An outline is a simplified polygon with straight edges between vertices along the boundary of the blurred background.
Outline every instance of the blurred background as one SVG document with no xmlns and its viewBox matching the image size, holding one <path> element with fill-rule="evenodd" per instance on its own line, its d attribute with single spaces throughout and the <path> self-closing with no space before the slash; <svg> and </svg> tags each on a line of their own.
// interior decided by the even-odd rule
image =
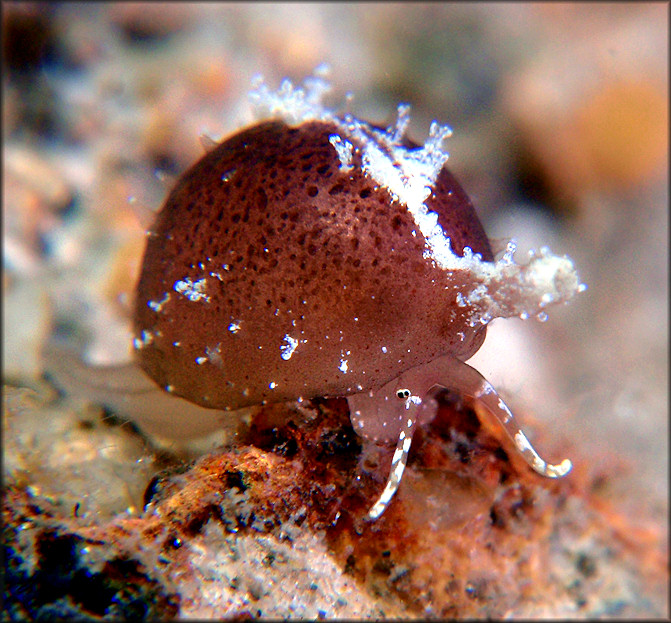
<svg viewBox="0 0 671 623">
<path fill-rule="evenodd" d="M 665 553 L 668 507 L 668 3 L 50 3 L 3 2 L 3 383 L 14 414 L 25 407 L 25 390 L 42 388 L 39 348 L 56 331 L 80 345 L 90 362 L 120 362 L 130 358 L 129 306 L 151 212 L 159 208 L 172 180 L 202 155 L 201 134 L 218 140 L 252 120 L 246 98 L 254 75 L 260 72 L 274 89 L 285 76 L 298 83 L 324 61 L 331 67 L 329 105 L 381 124 L 393 123 L 399 101 L 412 104 L 411 137 L 423 142 L 432 119 L 452 126 L 448 165 L 470 195 L 492 240 L 516 239 L 521 264 L 528 249 L 544 246 L 571 257 L 588 289 L 567 306 L 550 310 L 548 321 L 494 320 L 486 342 L 471 363 L 488 378 L 525 422 L 531 422 L 575 461 L 577 474 L 609 473 L 609 496 L 624 513 L 658 529 Z M 63 464 L 46 450 L 64 442 L 61 428 L 44 425 L 44 415 L 6 424 L 9 470 L 24 469 L 32 452 L 32 485 Z M 113 461 L 118 475 L 127 456 L 101 457 L 97 449 L 91 456 Z M 127 503 L 114 499 L 107 508 L 111 514 Z"/>
</svg>

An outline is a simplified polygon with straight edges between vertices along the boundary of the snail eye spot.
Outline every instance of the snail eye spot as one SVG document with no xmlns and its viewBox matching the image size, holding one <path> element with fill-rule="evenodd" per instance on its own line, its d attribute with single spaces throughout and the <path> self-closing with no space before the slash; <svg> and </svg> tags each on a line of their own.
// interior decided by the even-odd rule
<svg viewBox="0 0 671 623">
<path fill-rule="evenodd" d="M 397 397 L 402 400 L 404 400 L 410 397 L 411 393 L 409 389 L 401 389 L 397 391 Z"/>
</svg>

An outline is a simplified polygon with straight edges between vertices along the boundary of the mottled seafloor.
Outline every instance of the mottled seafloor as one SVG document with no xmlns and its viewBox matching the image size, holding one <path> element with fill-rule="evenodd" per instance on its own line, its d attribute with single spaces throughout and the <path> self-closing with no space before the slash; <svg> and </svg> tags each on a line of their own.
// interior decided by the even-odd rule
<svg viewBox="0 0 671 623">
<path fill-rule="evenodd" d="M 3 621 L 48 618 L 407 617 L 576 617 L 668 618 L 668 3 L 252 4 L 71 4 L 3 3 L 3 526 L 5 586 Z M 345 103 L 359 117 L 390 124 L 400 101 L 413 106 L 410 135 L 423 141 L 433 118 L 453 127 L 448 165 L 469 192 L 491 239 L 517 239 L 519 257 L 543 245 L 572 257 L 588 289 L 567 306 L 550 310 L 548 321 L 496 320 L 481 351 L 471 361 L 505 397 L 542 453 L 551 458 L 571 457 L 575 470 L 561 482 L 542 481 L 505 453 L 493 432 L 484 430 L 460 407 L 446 406 L 440 430 L 421 435 L 398 497 L 373 527 L 357 522 L 381 486 L 369 475 L 354 487 L 359 448 L 341 403 L 319 404 L 307 419 L 292 407 L 263 414 L 243 445 L 229 435 L 186 447 L 144 438 L 112 413 L 80 396 L 61 395 L 45 375 L 39 352 L 50 335 L 59 334 L 95 364 L 130 358 L 129 306 L 147 225 L 173 180 L 202 154 L 201 133 L 218 140 L 249 121 L 246 98 L 253 75 L 260 72 L 273 87 L 286 75 L 297 83 L 323 61 L 331 65 L 332 105 Z"/>
</svg>

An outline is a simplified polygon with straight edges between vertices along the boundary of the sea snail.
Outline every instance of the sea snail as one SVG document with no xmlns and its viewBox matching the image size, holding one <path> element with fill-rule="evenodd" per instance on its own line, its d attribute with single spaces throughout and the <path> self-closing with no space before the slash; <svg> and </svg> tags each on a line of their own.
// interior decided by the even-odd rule
<svg viewBox="0 0 671 623">
<path fill-rule="evenodd" d="M 400 105 L 396 125 L 385 130 L 345 114 L 340 116 L 322 106 L 321 95 L 328 85 L 319 77 L 311 77 L 299 89 L 287 81 L 274 93 L 259 79 L 249 96 L 260 121 L 238 132 L 210 150 L 178 180 L 150 230 L 138 285 L 133 322 L 136 362 L 158 387 L 202 407 L 202 413 L 323 396 L 347 396 L 353 428 L 363 437 L 380 442 L 397 442 L 388 482 L 368 518 L 380 517 L 400 484 L 416 422 L 430 419 L 435 406 L 430 393 L 438 387 L 453 389 L 477 401 L 501 423 L 531 467 L 543 476 L 560 477 L 572 468 L 568 459 L 552 466 L 539 457 L 492 386 L 466 362 L 482 345 L 488 322 L 497 317 L 544 315 L 546 306 L 566 301 L 582 289 L 571 261 L 543 249 L 523 265 L 515 264 L 513 242 L 498 262 L 468 196 L 447 169 L 442 144 L 451 130 L 434 122 L 423 147 L 405 139 L 410 108 Z"/>
</svg>

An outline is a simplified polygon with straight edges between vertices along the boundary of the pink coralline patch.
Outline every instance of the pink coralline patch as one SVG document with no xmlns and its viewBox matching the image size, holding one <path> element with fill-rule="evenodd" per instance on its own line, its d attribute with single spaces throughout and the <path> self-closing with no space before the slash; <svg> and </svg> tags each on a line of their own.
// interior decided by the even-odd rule
<svg viewBox="0 0 671 623">
<path fill-rule="evenodd" d="M 615 555 L 624 568 L 656 591 L 666 574 L 661 535 L 614 511 L 580 460 L 577 464 L 578 479 L 550 480 L 539 477 L 483 424 L 469 403 L 444 393 L 439 398 L 438 416 L 432 423 L 419 428 L 402 485 L 383 517 L 371 522 L 366 519 L 370 501 L 385 483 L 388 461 L 371 447 L 362 447 L 350 424 L 344 399 L 304 402 L 301 412 L 280 405 L 268 406 L 255 417 L 244 445 L 204 456 L 187 469 L 173 469 L 153 479 L 145 495 L 145 512 L 139 517 L 118 517 L 108 523 L 83 525 L 82 519 L 62 517 L 16 491 L 4 512 L 9 531 L 28 525 L 35 535 L 48 528 L 72 537 L 106 561 L 132 560 L 137 575 L 167 614 L 178 602 L 186 612 L 192 603 L 209 599 L 202 591 L 200 562 L 210 549 L 225 551 L 244 537 L 270 538 L 290 544 L 309 534 L 320 535 L 338 570 L 372 599 L 381 599 L 392 612 L 405 612 L 406 616 L 455 617 L 488 617 L 547 612 L 600 612 L 591 597 L 612 571 L 607 562 Z M 218 616 L 262 616 L 264 612 L 246 609 L 233 597 L 216 605 Z M 234 539 L 225 546 L 218 538 Z"/>
</svg>

